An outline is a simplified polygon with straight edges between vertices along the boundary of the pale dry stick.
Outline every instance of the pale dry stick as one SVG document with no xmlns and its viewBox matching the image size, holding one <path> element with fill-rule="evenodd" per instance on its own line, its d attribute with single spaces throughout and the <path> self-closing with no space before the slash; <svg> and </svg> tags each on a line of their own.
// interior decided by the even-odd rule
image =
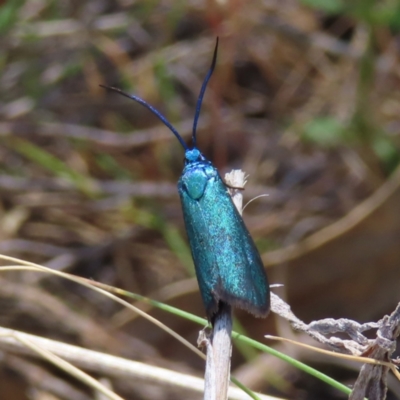
<svg viewBox="0 0 400 400">
<path fill-rule="evenodd" d="M 214 321 L 213 329 L 209 338 L 205 340 L 207 356 L 205 371 L 204 400 L 226 400 L 228 395 L 228 390 L 230 379 L 230 372 L 232 349 L 232 342 L 231 338 L 232 328 L 232 311 L 230 305 L 224 304 L 219 309 Z"/>
<path fill-rule="evenodd" d="M 106 328 L 97 321 L 84 315 L 81 310 L 77 310 L 67 306 L 65 299 L 62 299 L 54 294 L 44 291 L 42 287 L 24 279 L 24 283 L 18 283 L 12 280 L 8 280 L 0 274 L 0 295 L 1 299 L 18 299 L 18 303 L 21 303 L 25 313 L 29 315 L 45 315 L 46 320 L 51 320 L 55 324 L 62 326 L 66 326 L 71 335 L 76 335 L 83 346 L 88 346 L 94 348 L 103 348 L 106 343 L 107 349 L 113 353 L 124 347 L 128 347 L 131 349 L 130 356 L 135 358 L 137 357 L 141 358 L 145 354 L 151 356 L 155 355 L 154 349 L 143 340 L 122 332 L 116 333 L 111 326 L 111 330 Z M 30 277 L 46 277 L 46 275 L 36 273 L 34 274 L 26 274 Z M 130 309 L 130 314 L 134 314 Z"/>
<path fill-rule="evenodd" d="M 226 400 L 230 377 L 232 346 L 231 334 L 232 332 L 232 311 L 230 306 L 224 304 L 218 311 L 214 321 L 213 330 L 210 337 L 206 342 L 207 354 L 207 358 L 205 372 L 205 377 L 204 400 Z M 240 170 L 234 170 L 225 175 L 225 180 L 228 185 L 233 188 L 243 188 L 246 183 L 245 173 Z M 234 203 L 240 214 L 242 214 L 243 197 L 241 191 L 236 189 L 229 189 L 230 194 Z"/>
<path fill-rule="evenodd" d="M 0 347 L 6 350 L 10 350 L 21 354 L 32 355 L 32 351 L 21 342 L 28 341 L 32 344 L 56 355 L 80 367 L 93 372 L 115 378 L 138 379 L 144 381 L 156 383 L 163 386 L 181 388 L 188 390 L 194 393 L 202 393 L 204 388 L 204 381 L 203 379 L 134 361 L 94 351 L 48 339 L 1 327 L 0 328 Z M 231 387 L 229 389 L 229 398 L 235 400 L 249 400 L 249 397 L 242 390 Z M 283 400 L 275 397 L 258 394 L 256 395 L 262 400 Z"/>
<path fill-rule="evenodd" d="M 10 338 L 20 343 L 53 364 L 57 366 L 61 369 L 105 395 L 108 398 L 115 400 L 123 400 L 122 398 L 103 385 L 98 381 L 63 359 L 56 355 L 52 352 L 30 340 L 26 334 L 22 334 L 16 331 L 9 330 L 5 331 L 0 327 L 0 337 Z"/>
<path fill-rule="evenodd" d="M 57 36 L 62 37 L 68 37 L 72 35 L 82 34 L 87 30 L 87 26 L 76 19 L 60 19 L 51 21 L 25 22 L 12 31 L 11 35 L 15 38 L 22 39 L 29 37 L 34 33 L 37 38 L 45 38 Z M 116 29 L 127 28 L 132 24 L 132 16 L 129 16 L 125 13 L 113 13 L 115 14 L 104 15 L 99 17 L 93 21 L 91 28 L 94 30 L 105 32 Z"/>
<path fill-rule="evenodd" d="M 60 138 L 60 136 L 70 138 L 76 138 L 80 140 L 86 140 L 96 144 L 108 146 L 121 149 L 134 148 L 164 141 L 171 141 L 172 137 L 169 132 L 165 132 L 165 126 L 159 125 L 145 129 L 139 129 L 123 134 L 117 133 L 104 129 L 95 128 L 77 124 L 52 122 L 30 123 L 14 121 L 9 121 L 5 122 L 0 122 L 0 137 L 24 137 L 28 138 L 33 132 L 39 136 Z M 192 117 L 176 124 L 176 128 L 184 139 L 188 137 L 192 134 Z M 211 123 L 210 115 L 204 114 L 198 123 L 197 130 L 199 132 L 207 129 Z M 232 112 L 228 112 L 221 121 L 221 124 L 232 126 L 236 124 L 237 120 Z"/>
<path fill-rule="evenodd" d="M 88 400 L 87 392 L 83 386 L 79 388 L 74 386 L 74 382 L 66 380 L 64 376 L 55 376 L 51 369 L 47 368 L 46 365 L 37 363 L 33 357 L 24 357 L 20 355 L 15 355 L 8 351 L 6 352 L 1 350 L 2 354 L 6 356 L 2 358 L 2 366 L 13 371 L 18 371 L 18 375 L 23 376 L 27 386 L 31 388 L 35 388 L 35 393 L 49 394 L 53 400 L 69 399 L 78 400 Z M 40 400 L 44 400 L 46 399 L 39 394 L 34 398 Z"/>
<path fill-rule="evenodd" d="M 100 378 L 99 380 L 101 384 L 102 384 L 106 387 L 110 389 L 112 389 L 112 384 L 109 378 Z M 101 392 L 97 392 L 95 395 L 94 400 L 107 400 Z"/>
<path fill-rule="evenodd" d="M 75 282 L 98 292 L 125 306 L 138 313 L 158 326 L 162 329 L 169 333 L 202 358 L 206 358 L 203 353 L 196 348 L 169 328 L 152 317 L 123 300 L 106 291 L 91 284 L 88 280 L 65 273 L 51 270 L 51 269 L 29 262 L 0 254 L 0 259 L 17 262 L 18 262 L 26 266 L 0 266 L 0 271 L 15 270 L 31 270 L 41 272 L 45 272 L 53 274 Z M 58 352 L 55 349 L 54 353 L 59 355 L 79 365 L 89 369 L 86 364 L 82 365 L 82 363 L 87 363 L 91 366 L 91 360 L 90 356 L 95 353 L 75 346 L 67 345 L 59 342 L 51 341 L 51 343 L 60 345 L 70 349 L 76 348 L 87 352 L 81 361 L 78 357 L 72 359 L 62 352 Z M 229 398 L 236 399 L 249 399 L 249 397 L 241 390 L 229 386 Z M 261 400 L 281 400 L 276 398 L 256 394 Z M 6 340 L 1 338 L 1 330 L 6 328 L 0 328 L 0 346 Z M 103 357 L 113 357 L 98 352 Z M 49 339 L 37 338 L 45 342 Z M 201 388 L 204 388 L 204 381 L 202 380 Z M 96 368 L 96 372 L 101 372 L 100 368 Z M 94 360 L 93 364 L 97 365 L 99 363 Z M 235 395 L 232 393 L 240 393 L 240 395 Z M 229 335 L 229 345 L 231 340 Z M 115 369 L 114 365 L 111 369 Z M 176 377 L 172 380 L 175 381 Z"/>
<path fill-rule="evenodd" d="M 96 291 L 113 300 L 121 304 L 139 314 L 144 318 L 148 320 L 175 338 L 203 359 L 205 358 L 204 354 L 189 342 L 170 328 L 131 304 L 107 291 L 93 285 L 83 278 L 78 277 L 58 271 L 52 270 L 43 266 L 3 255 L 0 255 L 0 259 L 2 259 L 19 263 L 24 264 L 24 266 L 1 266 L 0 271 L 13 270 L 31 270 L 48 273 L 59 276 L 82 285 L 92 290 Z"/>
<path fill-rule="evenodd" d="M 133 148 L 162 141 L 167 141 L 171 139 L 170 134 L 164 132 L 164 127 L 158 126 L 149 129 L 137 130 L 133 132 L 122 135 L 103 129 L 94 128 L 76 124 L 47 122 L 35 124 L 16 122 L 0 122 L 0 136 L 16 136 L 27 137 L 33 131 L 41 136 L 54 137 L 66 137 L 83 139 L 98 144 L 110 146 L 117 148 Z M 188 137 L 191 133 L 192 119 L 183 121 L 175 127 L 181 132 L 182 137 Z M 199 124 L 201 129 L 205 129 L 209 123 L 209 119 L 206 115 Z"/>
<path fill-rule="evenodd" d="M 143 197 L 172 198 L 177 196 L 176 191 L 176 185 L 160 182 L 156 183 L 152 182 L 145 182 L 137 183 L 110 181 L 101 181 L 89 179 L 87 181 L 95 190 L 97 190 L 103 194 L 114 196 L 120 195 L 119 198 L 130 197 Z M 58 178 L 51 178 L 27 179 L 19 177 L 4 175 L 0 177 L 0 189 L 12 192 L 25 191 L 23 192 L 36 191 L 57 191 L 56 196 L 61 196 L 65 193 L 77 191 L 76 185 L 64 179 Z M 28 195 L 23 198 L 18 199 L 20 205 L 32 206 L 32 200 Z M 94 207 L 98 207 L 99 201 L 94 201 Z"/>
</svg>

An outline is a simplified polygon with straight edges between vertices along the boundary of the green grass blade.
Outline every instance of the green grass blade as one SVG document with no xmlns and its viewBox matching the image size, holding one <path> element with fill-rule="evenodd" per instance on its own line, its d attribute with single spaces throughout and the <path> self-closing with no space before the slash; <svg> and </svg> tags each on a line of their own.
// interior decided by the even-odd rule
<svg viewBox="0 0 400 400">
<path fill-rule="evenodd" d="M 232 334 L 233 339 L 242 341 L 256 349 L 274 356 L 307 373 L 348 395 L 352 392 L 352 390 L 339 382 L 315 369 L 280 352 L 266 345 L 233 331 Z M 116 292 L 139 301 L 144 301 L 160 309 L 186 319 L 203 326 L 207 326 L 208 324 L 207 320 L 176 308 L 154 300 L 149 299 L 143 296 L 117 289 Z"/>
<path fill-rule="evenodd" d="M 16 151 L 24 156 L 28 159 L 42 166 L 56 176 L 67 180 L 73 184 L 78 189 L 87 195 L 93 196 L 95 192 L 95 188 L 91 180 L 82 174 L 71 168 L 61 160 L 53 155 L 30 142 L 22 139 L 14 138 L 11 142 L 11 147 Z"/>
</svg>

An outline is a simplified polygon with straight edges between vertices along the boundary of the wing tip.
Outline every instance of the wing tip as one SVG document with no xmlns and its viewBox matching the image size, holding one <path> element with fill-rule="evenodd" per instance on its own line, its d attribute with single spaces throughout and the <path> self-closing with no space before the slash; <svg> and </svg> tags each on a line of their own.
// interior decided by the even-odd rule
<svg viewBox="0 0 400 400">
<path fill-rule="evenodd" d="M 206 311 L 208 320 L 213 324 L 216 314 L 220 311 L 222 304 L 226 304 L 234 308 L 237 308 L 245 311 L 257 318 L 265 318 L 269 315 L 270 309 L 270 296 L 268 292 L 264 302 L 261 304 L 256 304 L 253 302 L 232 296 L 225 293 L 221 293 L 217 296 L 213 292 L 214 301 L 206 307 Z"/>
</svg>

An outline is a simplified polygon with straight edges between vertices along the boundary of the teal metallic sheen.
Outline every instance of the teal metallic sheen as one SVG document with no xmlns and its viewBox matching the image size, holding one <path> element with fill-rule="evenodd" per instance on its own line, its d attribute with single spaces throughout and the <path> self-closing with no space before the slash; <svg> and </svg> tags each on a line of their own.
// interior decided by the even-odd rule
<svg viewBox="0 0 400 400">
<path fill-rule="evenodd" d="M 232 201 L 227 189 L 216 168 L 196 149 L 185 151 L 185 166 L 178 184 L 178 189 L 181 200 L 185 225 L 195 266 L 198 282 L 208 318 L 212 320 L 219 308 L 221 302 L 243 309 L 258 317 L 264 317 L 268 314 L 270 306 L 270 298 L 268 281 L 260 255 L 241 217 Z"/>
</svg>

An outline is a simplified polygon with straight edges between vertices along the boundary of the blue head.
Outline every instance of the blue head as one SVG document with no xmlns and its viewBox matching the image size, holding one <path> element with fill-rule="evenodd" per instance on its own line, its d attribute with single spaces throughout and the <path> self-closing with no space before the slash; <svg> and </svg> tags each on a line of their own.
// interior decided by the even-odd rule
<svg viewBox="0 0 400 400">
<path fill-rule="evenodd" d="M 197 148 L 196 133 L 197 126 L 201 108 L 202 102 L 208 82 L 210 79 L 215 67 L 218 48 L 218 39 L 217 37 L 211 66 L 203 82 L 197 102 L 193 125 L 192 138 L 193 147 L 189 148 L 182 137 L 167 119 L 156 109 L 138 96 L 128 94 L 115 87 L 108 87 L 100 84 L 101 87 L 114 91 L 139 103 L 155 114 L 172 132 L 175 135 L 185 151 L 185 164 L 190 164 L 196 162 L 205 160 L 204 156 L 200 152 Z"/>
</svg>

